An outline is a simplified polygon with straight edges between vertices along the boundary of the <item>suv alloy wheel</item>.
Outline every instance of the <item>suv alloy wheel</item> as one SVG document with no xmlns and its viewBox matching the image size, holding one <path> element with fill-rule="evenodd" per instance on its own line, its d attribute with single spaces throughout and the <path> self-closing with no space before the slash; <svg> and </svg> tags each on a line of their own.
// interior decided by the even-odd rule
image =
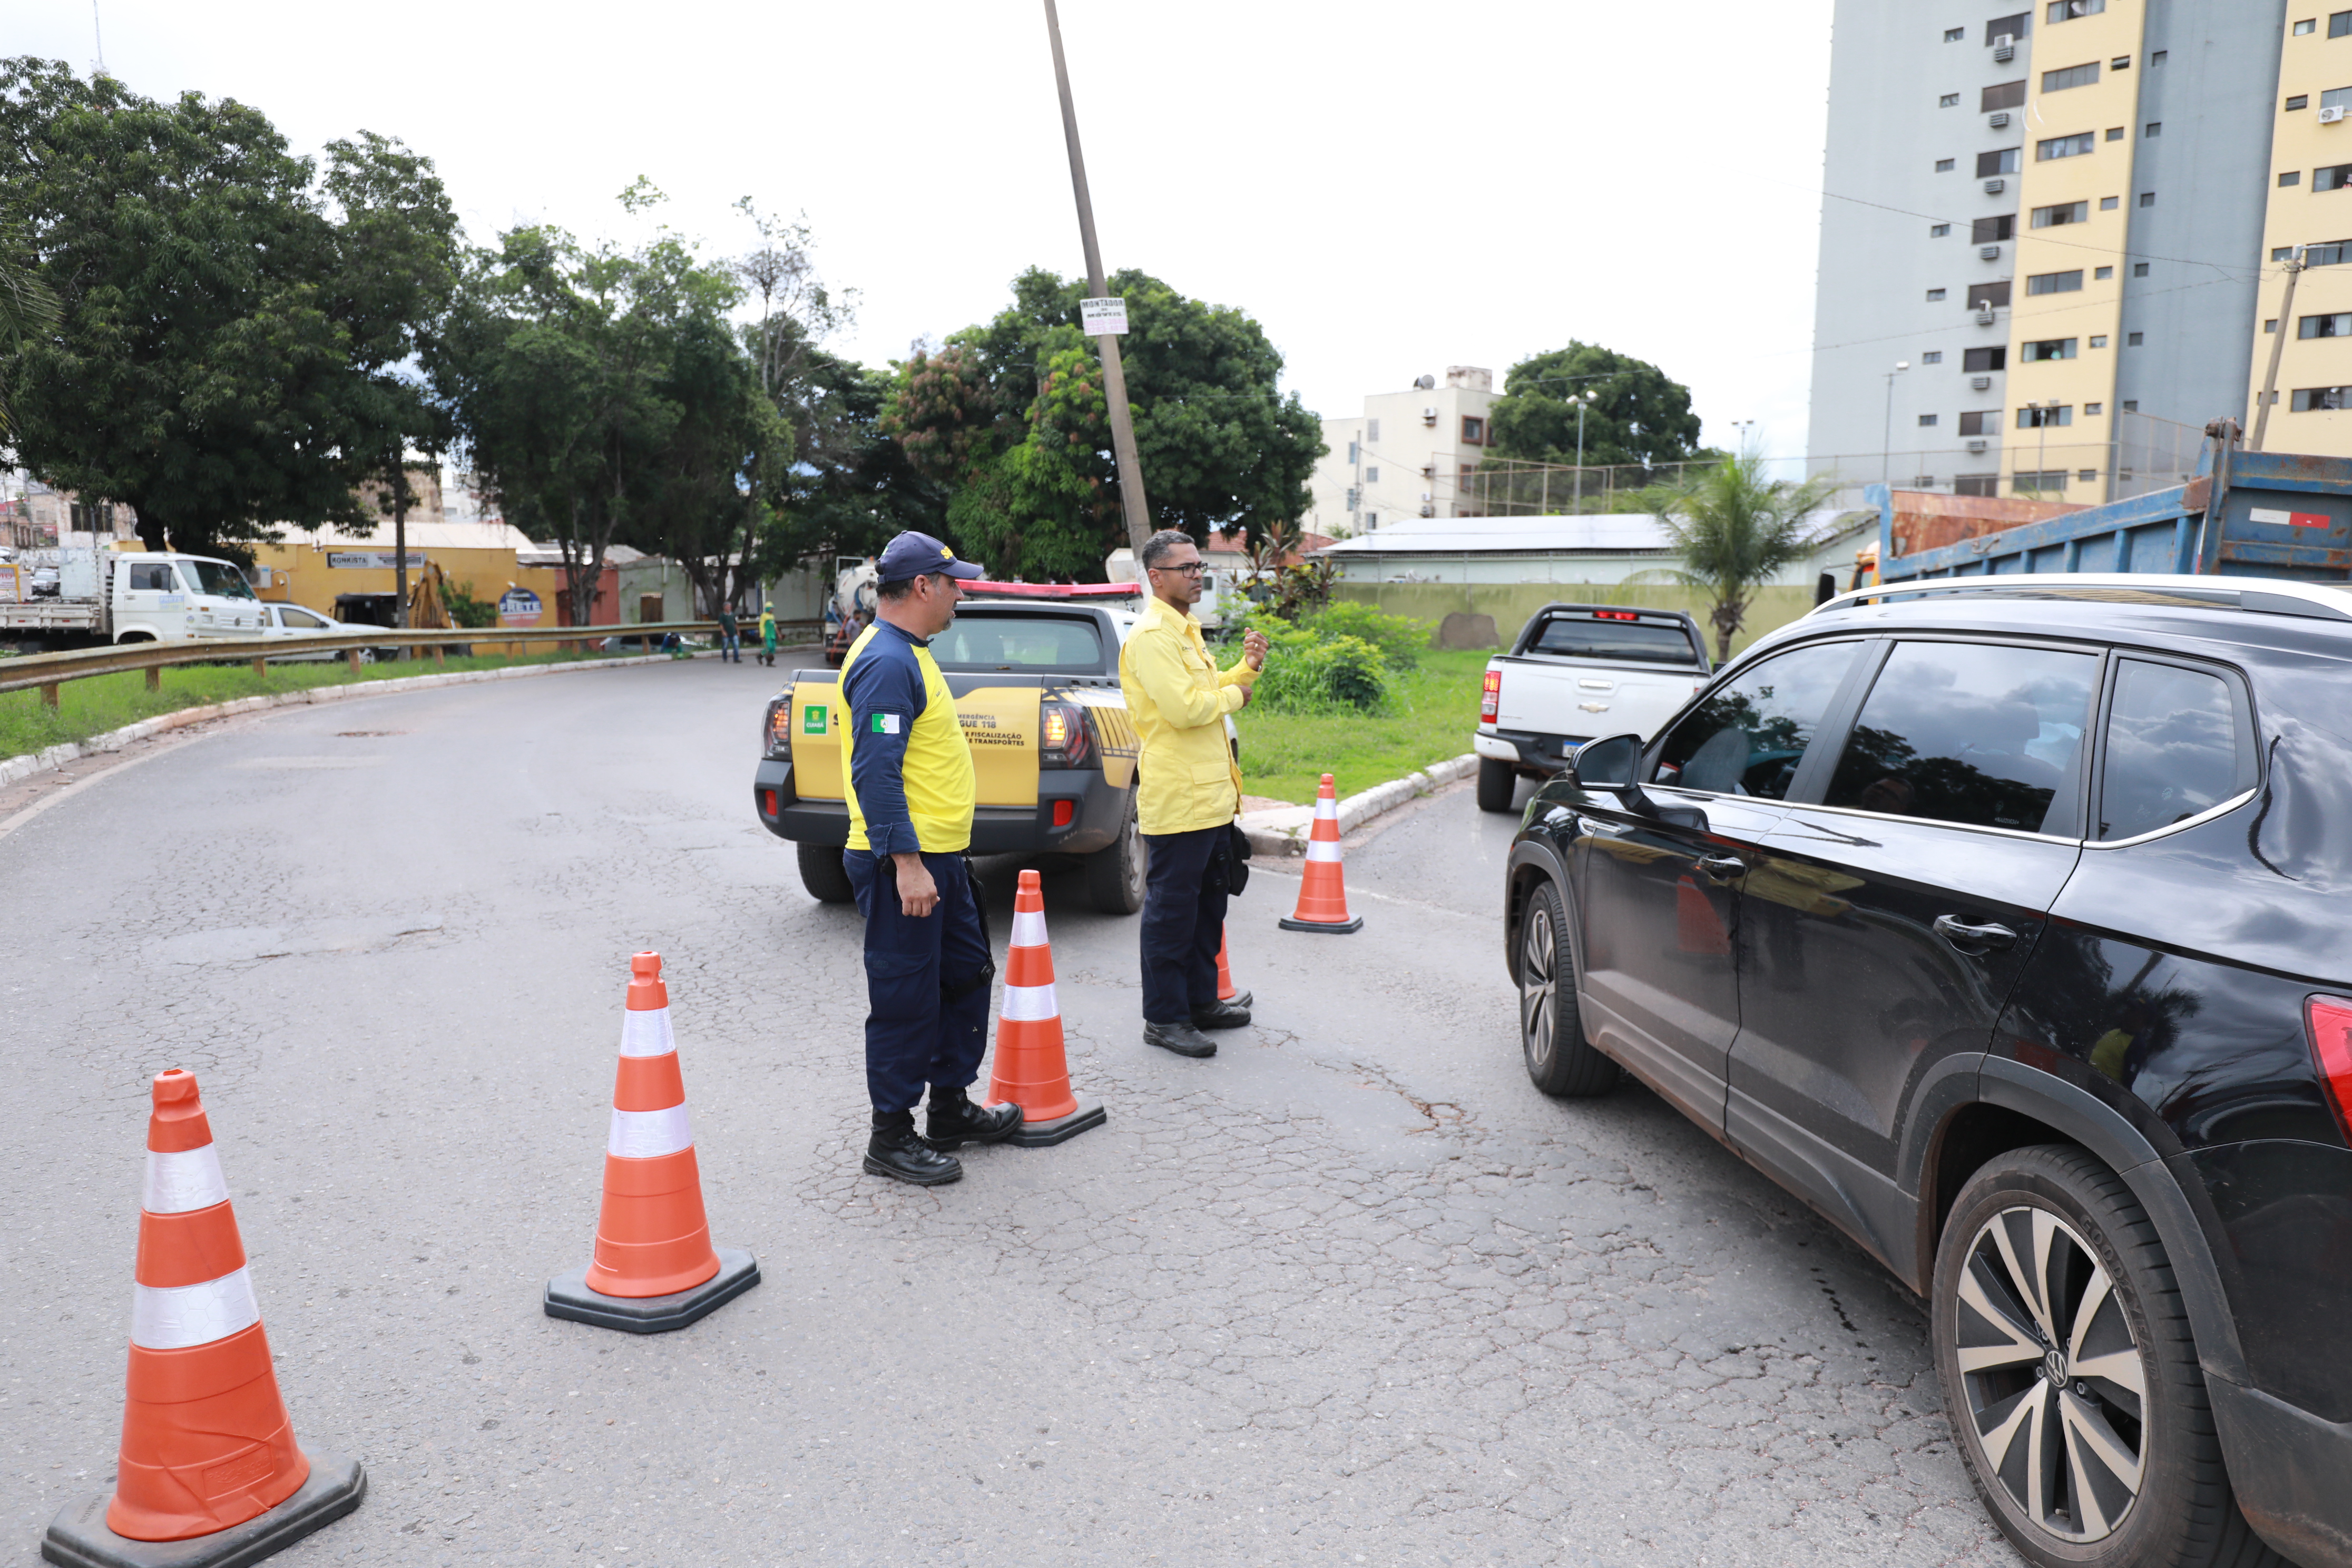
<svg viewBox="0 0 2352 1568">
<path fill-rule="evenodd" d="M 1547 879 L 1531 889 L 1521 926 L 1517 962 L 1523 1054 L 1529 1078 L 1543 1093 L 1557 1097 L 1596 1095 L 1614 1087 L 1618 1075 L 1618 1064 L 1584 1041 L 1577 1002 L 1572 948 L 1558 889 Z"/>
<path fill-rule="evenodd" d="M 2050 1568 L 2179 1568 L 2284 1563 L 2252 1536 L 2231 1495 L 2185 1308 L 2155 1228 L 2122 1179 L 2079 1148 L 2051 1144 L 2002 1153 L 1975 1173 L 1958 1195 L 1940 1239 L 1931 1303 L 1933 1345 L 1947 1410 L 1970 1477 L 2003 1533 L 2028 1561 Z"/>
</svg>

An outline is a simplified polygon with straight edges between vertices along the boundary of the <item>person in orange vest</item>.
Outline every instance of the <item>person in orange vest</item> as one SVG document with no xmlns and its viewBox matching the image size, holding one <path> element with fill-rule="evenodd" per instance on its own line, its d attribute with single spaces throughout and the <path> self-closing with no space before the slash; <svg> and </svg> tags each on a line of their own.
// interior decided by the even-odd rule
<svg viewBox="0 0 2352 1568">
<path fill-rule="evenodd" d="M 1247 1008 L 1217 998 L 1216 965 L 1232 876 L 1233 826 L 1239 807 L 1240 776 L 1225 735 L 1224 717 L 1246 705 L 1266 656 L 1267 639 L 1255 629 L 1245 635 L 1243 658 L 1222 671 L 1210 657 L 1192 607 L 1202 595 L 1203 569 L 1198 547 L 1184 531 L 1166 529 L 1149 537 L 1139 556 L 1153 595 L 1120 651 L 1119 670 L 1125 700 L 1140 739 L 1137 809 L 1149 858 L 1140 936 L 1145 1043 L 1190 1058 L 1213 1057 L 1217 1046 L 1202 1031 L 1244 1026 L 1252 1019 Z"/>
</svg>

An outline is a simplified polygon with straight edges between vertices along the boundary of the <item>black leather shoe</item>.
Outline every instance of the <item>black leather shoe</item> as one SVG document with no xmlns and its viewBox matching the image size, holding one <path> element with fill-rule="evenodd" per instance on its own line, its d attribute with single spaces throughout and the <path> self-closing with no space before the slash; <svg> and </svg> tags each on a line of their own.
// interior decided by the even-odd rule
<svg viewBox="0 0 2352 1568">
<path fill-rule="evenodd" d="M 963 1171 L 959 1161 L 932 1148 L 915 1134 L 910 1113 L 899 1123 L 874 1129 L 864 1162 L 864 1171 L 924 1186 L 945 1184 L 960 1180 Z"/>
<path fill-rule="evenodd" d="M 963 1089 L 933 1088 L 929 1103 L 925 1141 L 937 1150 L 952 1151 L 965 1142 L 985 1144 L 1002 1142 L 1019 1131 L 1024 1120 L 1021 1106 L 1010 1103 L 983 1107 L 973 1104 Z"/>
<path fill-rule="evenodd" d="M 1218 1001 L 1207 1007 L 1194 1009 L 1190 1016 L 1195 1029 L 1204 1030 L 1238 1027 L 1248 1025 L 1252 1019 L 1250 1009 L 1237 999 L 1230 1001 Z"/>
<path fill-rule="evenodd" d="M 1254 1005 L 1254 993 L 1244 990 L 1237 992 L 1234 997 L 1220 999 L 1234 1006 L 1245 1009 L 1251 1008 Z"/>
<path fill-rule="evenodd" d="M 1217 1046 L 1189 1022 L 1158 1023 L 1146 1021 L 1143 1037 L 1146 1043 L 1190 1058 L 1209 1058 L 1216 1055 Z"/>
</svg>

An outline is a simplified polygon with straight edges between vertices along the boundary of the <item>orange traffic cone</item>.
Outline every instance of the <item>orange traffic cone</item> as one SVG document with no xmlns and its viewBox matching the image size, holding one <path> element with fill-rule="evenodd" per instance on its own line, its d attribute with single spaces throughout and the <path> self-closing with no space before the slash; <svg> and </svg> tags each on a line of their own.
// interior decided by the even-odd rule
<svg viewBox="0 0 2352 1568">
<path fill-rule="evenodd" d="M 43 1556 L 58 1564 L 122 1565 L 153 1562 L 192 1565 L 256 1562 L 358 1507 L 365 1477 L 356 1460 L 321 1454 L 314 1460 L 299 1449 L 278 1387 L 233 1209 L 194 1076 L 173 1068 L 153 1080 L 123 1428 L 115 1495 L 78 1500 L 57 1515 L 43 1542 Z M 193 1542 L 158 1552 L 139 1543 Z"/>
<path fill-rule="evenodd" d="M 1298 901 L 1293 916 L 1279 921 L 1281 929 L 1349 934 L 1360 929 L 1361 917 L 1350 917 L 1347 910 L 1340 855 L 1337 802 L 1333 775 L 1321 776 Z"/>
<path fill-rule="evenodd" d="M 692 1323 L 760 1281 L 757 1263 L 749 1252 L 711 1247 L 659 954 L 642 952 L 633 956 L 609 1134 L 603 1201 L 591 1265 L 549 1281 L 543 1303 L 547 1315 L 636 1332 L 662 1332 Z"/>
<path fill-rule="evenodd" d="M 988 1103 L 1013 1102 L 1023 1107 L 1024 1125 L 1009 1141 L 1018 1146 L 1035 1147 L 1059 1143 L 1108 1120 L 1103 1106 L 1078 1102 L 1069 1079 L 1050 947 L 1044 916 L 1041 878 L 1036 870 L 1022 870 L 1019 875 Z"/>
<path fill-rule="evenodd" d="M 1216 960 L 1218 1001 L 1235 1002 L 1245 1008 L 1251 1005 L 1252 996 L 1240 991 L 1232 978 L 1228 956 L 1229 939 L 1224 929 L 1221 925 L 1221 940 Z"/>
</svg>

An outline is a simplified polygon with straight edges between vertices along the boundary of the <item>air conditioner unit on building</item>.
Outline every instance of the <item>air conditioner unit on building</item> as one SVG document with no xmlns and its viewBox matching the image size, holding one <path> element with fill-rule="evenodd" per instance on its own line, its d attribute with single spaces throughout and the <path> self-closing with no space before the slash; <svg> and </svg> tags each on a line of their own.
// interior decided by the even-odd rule
<svg viewBox="0 0 2352 1568">
<path fill-rule="evenodd" d="M 1990 326 L 1995 323 L 1995 307 L 1989 302 L 1979 305 L 1975 317 L 1976 323 L 1981 326 Z"/>
<path fill-rule="evenodd" d="M 1421 476 L 1425 479 L 1434 480 L 1436 473 L 1436 465 L 1433 462 L 1423 467 L 1421 470 Z"/>
<path fill-rule="evenodd" d="M 1991 384 L 1991 378 L 1988 374 L 1972 376 L 1970 384 L 1973 390 L 1981 391 L 1989 390 Z"/>
<path fill-rule="evenodd" d="M 1999 245 L 1987 245 L 1979 247 L 1979 253 L 1981 259 L 1990 261 L 1997 259 L 2001 252 Z"/>
<path fill-rule="evenodd" d="M 2015 50 L 2015 37 L 2011 35 L 1998 35 L 1992 41 L 1995 61 L 2006 63 L 2013 58 Z"/>
<path fill-rule="evenodd" d="M 1989 118 L 1989 127 L 1995 129 L 2005 129 L 2011 122 L 2011 115 L 2005 110 L 1992 113 Z"/>
<path fill-rule="evenodd" d="M 1985 438 L 1970 438 L 1965 443 L 1967 450 L 1972 454 L 1980 454 L 1987 450 L 1988 443 Z"/>
<path fill-rule="evenodd" d="M 1433 505 L 1424 504 L 1419 510 L 1419 515 L 1423 518 L 1433 518 L 1435 514 L 1435 509 Z"/>
<path fill-rule="evenodd" d="M 1932 488 L 1935 482 L 1934 476 L 1930 475 L 1918 475 L 1914 477 L 1913 483 L 1914 488 L 1921 489 L 1927 489 Z"/>
<path fill-rule="evenodd" d="M 2346 117 L 2346 105 L 2321 108 L 2317 117 L 2320 123 L 2335 123 L 2343 121 Z"/>
<path fill-rule="evenodd" d="M 1422 412 L 1422 422 L 1426 426 L 1433 426 L 1437 423 L 1438 410 L 1434 405 L 1426 405 Z"/>
<path fill-rule="evenodd" d="M 1984 181 L 1983 187 L 1986 194 L 2000 195 L 2005 190 L 2005 181 L 2000 178 L 1991 178 Z"/>
</svg>

